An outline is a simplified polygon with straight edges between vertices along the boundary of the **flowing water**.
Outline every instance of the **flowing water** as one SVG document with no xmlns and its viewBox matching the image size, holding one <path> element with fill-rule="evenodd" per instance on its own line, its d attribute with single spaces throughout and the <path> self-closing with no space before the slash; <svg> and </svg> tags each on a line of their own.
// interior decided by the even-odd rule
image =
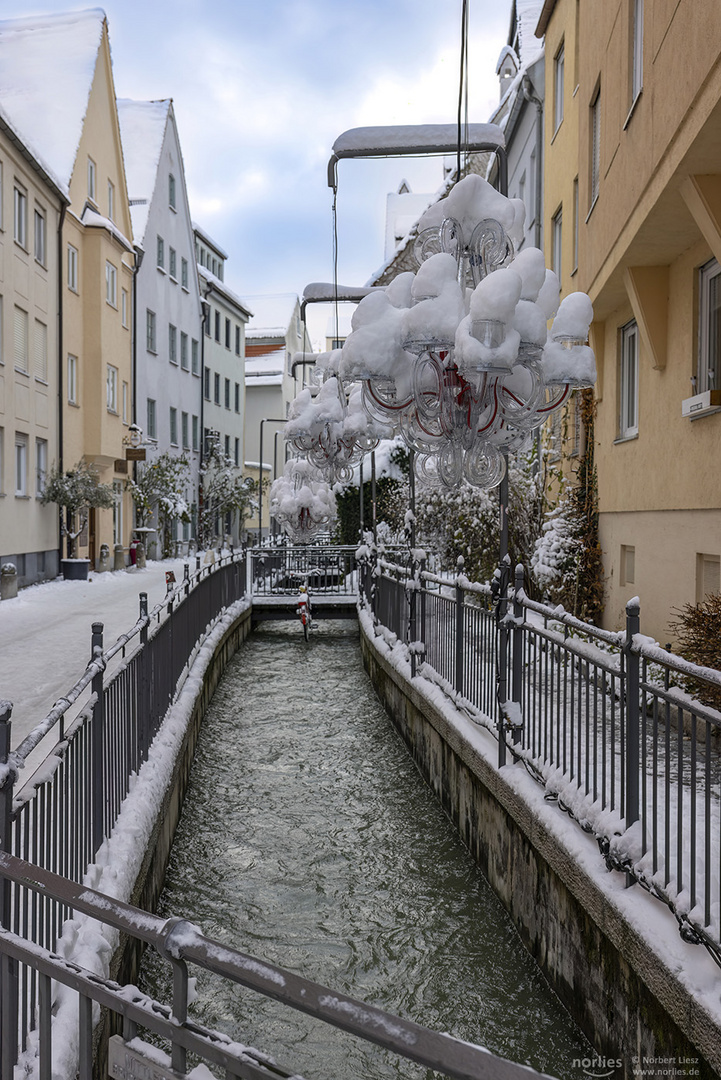
<svg viewBox="0 0 721 1080">
<path fill-rule="evenodd" d="M 581 1075 L 573 1060 L 590 1056 L 590 1047 L 547 984 L 495 896 L 422 779 L 376 697 L 361 663 L 356 623 L 322 623 L 306 644 L 298 625 L 267 624 L 251 636 L 228 667 L 205 718 L 184 811 L 176 837 L 159 914 L 180 915 L 198 924 L 207 935 L 340 991 L 562 1078 Z M 249 991 L 199 972 L 193 1017 L 273 1056 L 279 1064 L 310 1079 L 343 1080 L 427 1075 L 425 1070 Z M 152 994 L 168 994 L 169 977 L 164 963 L 146 954 L 142 987 Z"/>
</svg>

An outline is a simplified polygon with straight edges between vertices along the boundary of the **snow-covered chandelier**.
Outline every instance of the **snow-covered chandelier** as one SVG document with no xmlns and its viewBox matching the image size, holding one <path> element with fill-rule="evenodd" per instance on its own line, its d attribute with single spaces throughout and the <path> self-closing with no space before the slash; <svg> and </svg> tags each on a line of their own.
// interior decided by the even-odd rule
<svg viewBox="0 0 721 1080">
<path fill-rule="evenodd" d="M 525 208 L 520 200 L 506 198 L 480 177 L 472 174 L 457 184 L 446 199 L 433 205 L 421 219 L 415 251 L 420 264 L 417 273 L 402 273 L 383 290 L 374 291 L 361 300 L 352 318 L 352 331 L 342 348 L 337 375 L 343 385 L 361 382 L 360 399 L 371 421 L 371 434 L 384 428 L 400 434 L 414 452 L 416 475 L 425 482 L 454 488 L 463 478 L 477 487 L 492 488 L 503 479 L 506 451 L 528 447 L 532 434 L 552 412 L 562 407 L 573 390 L 595 384 L 595 358 L 586 343 L 593 310 L 587 294 L 572 293 L 559 304 L 560 286 L 539 249 L 526 248 L 514 254 L 523 234 Z M 313 448 L 305 449 L 311 438 L 308 420 L 296 427 L 307 401 L 297 411 L 286 433 L 298 450 L 310 454 L 323 466 L 315 448 L 325 439 L 327 460 L 340 461 L 340 439 L 315 432 Z M 337 398 L 340 412 L 331 424 L 342 425 L 351 410 L 343 411 L 344 395 L 335 376 L 319 392 Z M 354 409 L 352 426 L 359 451 L 364 447 Z"/>
<path fill-rule="evenodd" d="M 296 543 L 307 543 L 328 528 L 336 517 L 335 497 L 328 484 L 308 460 L 301 458 L 287 461 L 282 475 L 273 482 L 270 491 L 270 514 Z"/>
</svg>

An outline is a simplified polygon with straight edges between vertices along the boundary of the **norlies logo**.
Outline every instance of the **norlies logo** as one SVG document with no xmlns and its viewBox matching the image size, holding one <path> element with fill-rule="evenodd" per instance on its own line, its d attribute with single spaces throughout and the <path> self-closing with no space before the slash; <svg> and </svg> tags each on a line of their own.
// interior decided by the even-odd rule
<svg viewBox="0 0 721 1080">
<path fill-rule="evenodd" d="M 572 1067 L 582 1069 L 585 1075 L 599 1080 L 610 1077 L 618 1069 L 622 1068 L 622 1060 L 603 1057 L 595 1055 L 591 1058 L 573 1059 Z"/>
</svg>

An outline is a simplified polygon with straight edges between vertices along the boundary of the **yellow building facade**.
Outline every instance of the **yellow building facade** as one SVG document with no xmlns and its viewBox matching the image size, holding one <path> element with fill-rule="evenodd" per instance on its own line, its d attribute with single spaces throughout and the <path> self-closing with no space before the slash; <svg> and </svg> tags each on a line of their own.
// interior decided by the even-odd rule
<svg viewBox="0 0 721 1080">
<path fill-rule="evenodd" d="M 593 344 L 598 368 L 595 457 L 598 473 L 599 527 L 605 574 L 605 625 L 621 626 L 627 599 L 640 596 L 644 631 L 664 642 L 673 640 L 671 625 L 676 610 L 721 590 L 721 475 L 716 465 L 721 443 L 721 61 L 721 8 L 712 0 L 606 0 L 602 5 L 585 0 L 550 0 L 544 6 L 537 32 L 546 34 L 546 54 L 550 59 L 563 39 L 567 65 L 571 35 L 576 76 L 566 82 L 566 99 L 574 113 L 575 145 L 569 130 L 567 145 L 547 125 L 546 208 L 550 241 L 556 202 L 571 197 L 577 208 L 577 270 L 563 286 L 588 292 L 594 304 Z M 548 64 L 547 111 L 552 113 L 554 66 Z"/>
</svg>

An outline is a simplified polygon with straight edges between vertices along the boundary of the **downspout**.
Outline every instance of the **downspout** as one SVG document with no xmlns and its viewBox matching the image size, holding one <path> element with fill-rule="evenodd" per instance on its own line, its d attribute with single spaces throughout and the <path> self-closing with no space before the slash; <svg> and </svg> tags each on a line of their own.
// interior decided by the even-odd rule
<svg viewBox="0 0 721 1080">
<path fill-rule="evenodd" d="M 63 240 L 62 233 L 67 207 L 64 201 L 61 206 L 57 234 L 58 284 L 58 449 L 58 469 L 62 474 L 64 456 L 63 452 L 64 432 L 63 401 L 64 385 L 63 375 L 64 367 L 63 310 Z M 58 507 L 58 569 L 62 558 L 62 531 L 61 524 L 62 508 Z"/>
<path fill-rule="evenodd" d="M 132 383 L 131 406 L 131 423 L 138 424 L 137 409 L 137 327 L 138 323 L 137 302 L 137 281 L 145 250 L 136 245 L 134 249 L 135 259 L 133 271 L 132 314 Z"/>
<path fill-rule="evenodd" d="M 536 157 L 535 210 L 534 246 L 540 249 L 542 234 L 542 215 L 543 201 L 542 194 L 543 166 L 543 122 L 544 112 L 543 103 L 534 92 L 533 85 L 528 75 L 524 75 L 522 82 L 522 88 L 525 100 L 534 105 L 537 111 L 536 140 Z"/>
<path fill-rule="evenodd" d="M 200 544 L 201 521 L 203 508 L 202 472 L 204 460 L 205 438 L 204 434 L 205 366 L 204 356 L 205 352 L 205 330 L 206 318 L 209 326 L 210 310 L 210 304 L 206 296 L 201 296 L 200 353 L 200 379 L 201 383 L 200 406 L 200 450 L 197 499 L 198 513 L 197 523 L 198 545 Z"/>
</svg>

